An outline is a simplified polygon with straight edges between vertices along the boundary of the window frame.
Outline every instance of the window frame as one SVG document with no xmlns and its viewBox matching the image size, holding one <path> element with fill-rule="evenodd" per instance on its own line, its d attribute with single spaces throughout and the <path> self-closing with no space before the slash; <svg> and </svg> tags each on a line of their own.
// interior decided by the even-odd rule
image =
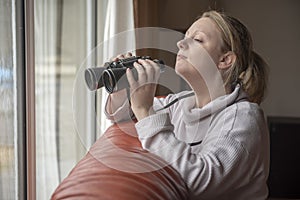
<svg viewBox="0 0 300 200">
<path fill-rule="evenodd" d="M 25 123 L 26 121 L 25 130 L 25 135 L 26 145 L 25 149 L 26 153 L 25 163 L 26 167 L 26 181 L 25 193 L 26 199 L 36 200 L 36 162 L 35 127 L 35 65 L 35 61 L 34 38 L 34 0 L 24 0 L 24 28 L 25 32 L 24 35 L 25 49 L 24 47 L 25 55 Z"/>
</svg>

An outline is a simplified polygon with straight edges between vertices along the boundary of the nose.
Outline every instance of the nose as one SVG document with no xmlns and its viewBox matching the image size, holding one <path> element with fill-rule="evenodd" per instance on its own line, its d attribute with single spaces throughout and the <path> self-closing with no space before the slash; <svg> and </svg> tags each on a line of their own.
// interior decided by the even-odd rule
<svg viewBox="0 0 300 200">
<path fill-rule="evenodd" d="M 186 40 L 188 39 L 185 38 L 177 42 L 177 47 L 180 49 L 187 49 L 188 45 L 187 46 L 187 41 Z"/>
</svg>

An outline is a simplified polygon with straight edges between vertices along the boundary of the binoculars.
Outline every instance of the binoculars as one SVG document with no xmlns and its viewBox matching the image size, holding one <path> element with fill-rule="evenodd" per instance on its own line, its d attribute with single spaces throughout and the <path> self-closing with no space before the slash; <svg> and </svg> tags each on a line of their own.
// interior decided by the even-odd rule
<svg viewBox="0 0 300 200">
<path fill-rule="evenodd" d="M 86 83 L 89 89 L 89 90 L 93 91 L 98 89 L 104 86 L 108 93 L 112 93 L 120 90 L 125 88 L 129 88 L 129 84 L 127 79 L 126 72 L 127 68 L 132 69 L 133 75 L 136 81 L 138 78 L 137 72 L 133 65 L 133 63 L 138 61 L 138 59 L 147 59 L 152 60 L 150 56 L 135 56 L 129 58 L 121 59 L 117 61 L 110 62 L 106 62 L 103 67 L 98 67 L 90 68 L 86 69 L 84 74 Z M 164 71 L 165 66 L 163 60 L 154 59 L 153 61 L 159 65 L 161 73 Z"/>
</svg>

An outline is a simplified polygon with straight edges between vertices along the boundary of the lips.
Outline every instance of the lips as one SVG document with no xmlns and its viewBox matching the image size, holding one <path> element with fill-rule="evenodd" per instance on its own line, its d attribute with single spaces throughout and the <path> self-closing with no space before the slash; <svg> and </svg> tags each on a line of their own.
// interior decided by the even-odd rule
<svg viewBox="0 0 300 200">
<path fill-rule="evenodd" d="M 187 57 L 181 54 L 178 54 L 177 56 L 177 60 L 183 59 L 187 59 Z"/>
</svg>

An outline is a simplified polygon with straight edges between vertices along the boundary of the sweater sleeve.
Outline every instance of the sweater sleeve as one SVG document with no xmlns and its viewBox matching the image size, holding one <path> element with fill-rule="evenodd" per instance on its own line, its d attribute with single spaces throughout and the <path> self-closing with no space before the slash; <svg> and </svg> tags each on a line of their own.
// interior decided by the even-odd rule
<svg viewBox="0 0 300 200">
<path fill-rule="evenodd" d="M 109 95 L 106 101 L 104 112 L 107 118 L 107 119 L 111 120 L 112 123 L 116 123 L 118 122 L 130 120 L 135 118 L 134 114 L 130 106 L 130 104 L 128 100 L 125 101 L 115 112 L 111 113 L 107 110 L 109 110 L 108 107 L 110 104 L 111 98 Z M 157 110 L 164 107 L 167 104 L 175 98 L 177 98 L 172 95 L 168 95 L 167 97 L 163 98 L 154 97 L 153 106 L 154 110 Z M 168 112 L 168 109 L 165 109 L 165 110 L 161 112 Z"/>
<path fill-rule="evenodd" d="M 198 153 L 193 153 L 191 146 L 177 139 L 173 132 L 173 126 L 167 113 L 158 114 L 152 115 L 140 121 L 136 124 L 136 128 L 143 147 L 149 151 L 157 155 L 165 160 L 181 174 L 192 194 L 195 198 L 199 197 L 206 198 L 216 197 L 225 193 L 227 194 L 231 192 L 234 188 L 238 188 L 248 181 L 249 169 L 249 162 L 245 162 L 249 157 L 248 153 L 241 143 L 229 137 L 213 137 L 203 145 L 205 147 Z"/>
<path fill-rule="evenodd" d="M 115 112 L 111 113 L 109 113 L 108 108 L 109 104 L 111 100 L 111 98 L 109 95 L 106 101 L 104 112 L 107 118 L 107 119 L 111 120 L 112 123 L 118 123 L 116 122 L 126 121 L 131 119 L 134 118 L 134 115 L 132 111 L 128 100 L 125 101 Z"/>
</svg>

